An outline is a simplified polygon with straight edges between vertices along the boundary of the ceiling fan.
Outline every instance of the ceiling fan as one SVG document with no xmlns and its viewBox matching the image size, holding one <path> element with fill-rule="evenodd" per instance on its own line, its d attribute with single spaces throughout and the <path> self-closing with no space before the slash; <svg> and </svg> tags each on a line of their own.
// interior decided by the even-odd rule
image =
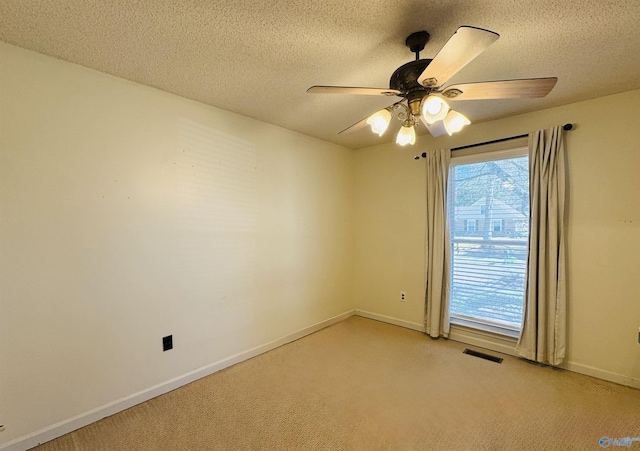
<svg viewBox="0 0 640 451">
<path fill-rule="evenodd" d="M 407 37 L 405 43 L 416 56 L 415 60 L 403 65 L 395 70 L 390 79 L 389 89 L 380 88 L 326 86 L 313 86 L 308 89 L 308 93 L 346 94 L 396 96 L 402 99 L 341 131 L 339 134 L 351 132 L 370 125 L 373 132 L 381 136 L 386 130 L 395 111 L 399 109 L 398 118 L 403 122 L 396 139 L 397 145 L 415 144 L 415 127 L 422 122 L 434 137 L 457 132 L 471 122 L 464 115 L 450 108 L 449 101 L 524 98 L 536 98 L 546 96 L 558 81 L 556 77 L 505 80 L 469 83 L 443 86 L 449 79 L 499 38 L 498 33 L 475 27 L 461 26 L 457 30 L 433 59 L 420 59 L 419 55 L 431 36 L 425 31 L 414 32 Z"/>
</svg>

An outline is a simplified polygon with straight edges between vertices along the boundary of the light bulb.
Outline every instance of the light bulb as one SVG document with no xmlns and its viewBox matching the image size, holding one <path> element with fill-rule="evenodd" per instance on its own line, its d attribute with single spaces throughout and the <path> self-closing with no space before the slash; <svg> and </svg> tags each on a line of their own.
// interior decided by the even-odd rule
<svg viewBox="0 0 640 451">
<path fill-rule="evenodd" d="M 434 95 L 430 95 L 422 99 L 421 106 L 421 115 L 424 121 L 429 125 L 445 118 L 450 109 L 448 103 L 443 99 Z"/>
<path fill-rule="evenodd" d="M 399 131 L 396 138 L 396 143 L 401 146 L 405 146 L 407 144 L 411 144 L 411 145 L 415 144 L 416 136 L 414 128 L 412 125 L 403 125 Z"/>
<path fill-rule="evenodd" d="M 367 124 L 371 126 L 372 131 L 381 137 L 386 130 L 392 117 L 390 111 L 386 109 L 384 109 L 375 113 L 367 119 Z"/>
<path fill-rule="evenodd" d="M 466 125 L 471 124 L 470 120 L 460 113 L 455 111 L 451 110 L 444 119 L 443 122 L 446 130 L 449 135 L 458 132 Z"/>
</svg>

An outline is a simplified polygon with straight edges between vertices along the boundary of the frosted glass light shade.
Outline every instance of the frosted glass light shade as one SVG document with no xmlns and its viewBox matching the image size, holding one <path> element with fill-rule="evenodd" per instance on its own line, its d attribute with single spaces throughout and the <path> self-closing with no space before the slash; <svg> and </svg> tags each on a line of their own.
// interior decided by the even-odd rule
<svg viewBox="0 0 640 451">
<path fill-rule="evenodd" d="M 430 125 L 445 118 L 450 109 L 448 103 L 443 99 L 437 96 L 429 95 L 422 100 L 421 105 L 421 115 L 425 122 Z"/>
<path fill-rule="evenodd" d="M 451 135 L 454 133 L 458 132 L 466 125 L 470 124 L 470 120 L 460 113 L 455 111 L 451 110 L 444 119 L 443 123 L 448 134 Z"/>
<path fill-rule="evenodd" d="M 396 144 L 403 146 L 410 144 L 412 145 L 415 144 L 416 136 L 415 131 L 413 126 L 407 126 L 403 125 L 399 131 L 396 138 Z"/>
<path fill-rule="evenodd" d="M 375 113 L 367 119 L 367 124 L 371 126 L 372 131 L 380 136 L 385 132 L 388 127 L 389 123 L 391 119 L 391 114 L 386 108 Z"/>
</svg>

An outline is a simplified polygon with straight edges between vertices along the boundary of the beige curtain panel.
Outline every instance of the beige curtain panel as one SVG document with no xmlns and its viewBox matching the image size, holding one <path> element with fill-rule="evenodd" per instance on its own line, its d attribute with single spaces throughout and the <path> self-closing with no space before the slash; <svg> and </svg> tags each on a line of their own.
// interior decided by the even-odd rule
<svg viewBox="0 0 640 451">
<path fill-rule="evenodd" d="M 427 200 L 426 205 L 426 259 L 425 332 L 432 337 L 448 336 L 450 328 L 449 317 L 449 277 L 450 255 L 449 235 L 447 221 L 447 194 L 448 172 L 451 152 L 448 148 L 427 152 L 426 159 Z"/>
<path fill-rule="evenodd" d="M 565 172 L 565 154 L 562 125 L 551 129 L 536 131 L 529 136 L 530 193 L 530 226 L 529 251 L 522 332 L 516 350 L 519 355 L 530 360 L 553 365 L 560 365 L 565 357 L 566 333 L 566 293 L 565 234 L 564 229 L 566 177 Z"/>
</svg>

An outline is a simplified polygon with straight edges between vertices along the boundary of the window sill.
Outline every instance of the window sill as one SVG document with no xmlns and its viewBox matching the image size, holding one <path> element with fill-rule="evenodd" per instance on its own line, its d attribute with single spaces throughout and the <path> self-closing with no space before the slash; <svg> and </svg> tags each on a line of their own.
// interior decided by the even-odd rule
<svg viewBox="0 0 640 451">
<path fill-rule="evenodd" d="M 458 318 L 451 318 L 451 327 L 448 339 L 455 341 L 506 354 L 516 356 L 515 348 L 518 340 L 518 332 L 512 330 L 500 328 Z"/>
<path fill-rule="evenodd" d="M 505 326 L 495 325 L 482 322 L 467 318 L 457 317 L 459 316 L 449 318 L 452 325 L 462 326 L 471 329 L 486 332 L 504 337 L 509 337 L 518 340 L 521 331 Z"/>
</svg>

